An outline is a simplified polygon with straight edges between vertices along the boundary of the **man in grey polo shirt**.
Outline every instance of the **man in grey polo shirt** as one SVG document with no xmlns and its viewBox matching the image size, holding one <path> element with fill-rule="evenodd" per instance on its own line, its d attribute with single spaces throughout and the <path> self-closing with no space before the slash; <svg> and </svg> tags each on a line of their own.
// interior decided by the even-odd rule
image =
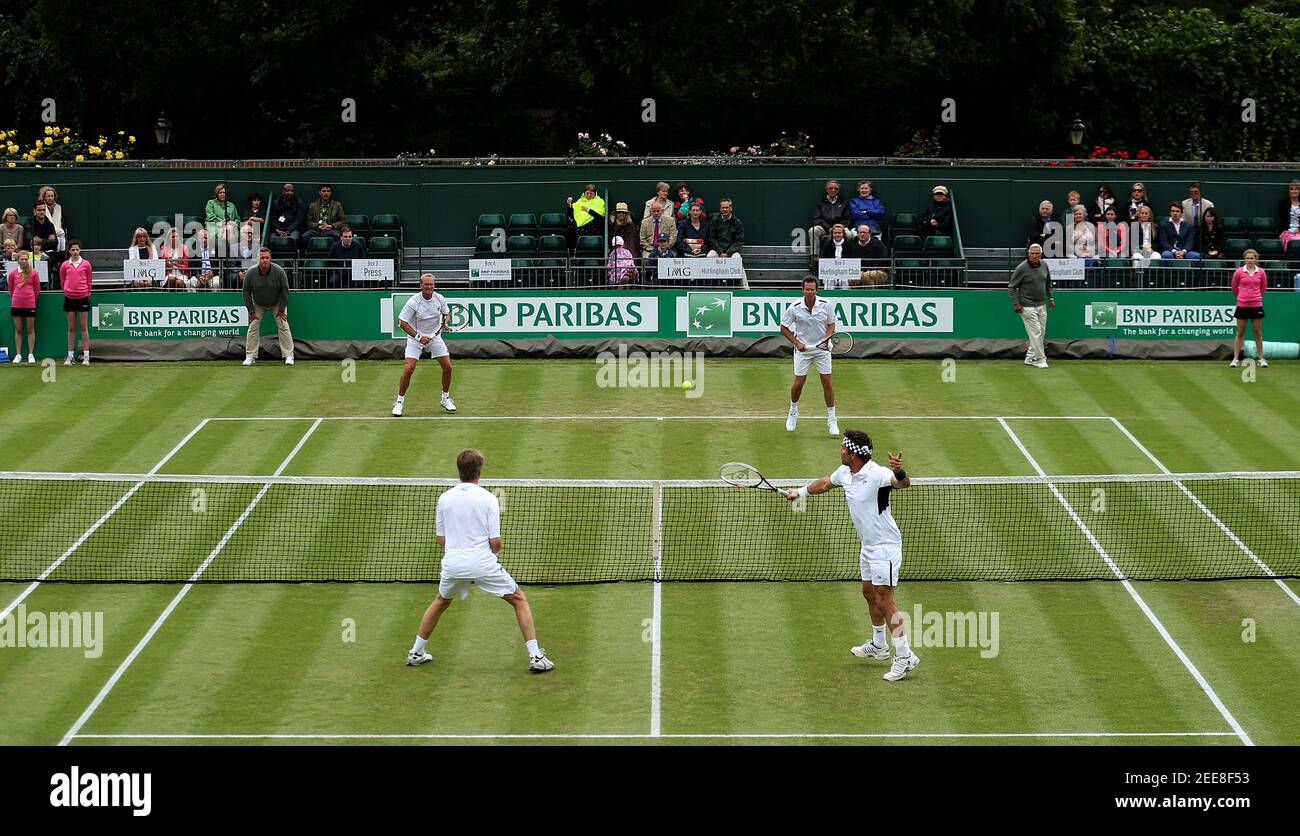
<svg viewBox="0 0 1300 836">
<path fill-rule="evenodd" d="M 259 351 L 261 318 L 267 311 L 273 308 L 278 332 L 279 346 L 286 365 L 294 365 L 293 348 L 293 339 L 287 319 L 287 302 L 289 291 L 287 276 L 280 266 L 272 263 L 270 249 L 263 247 L 258 252 L 258 263 L 242 276 L 244 303 L 248 310 L 250 322 L 246 339 L 246 358 L 243 365 L 254 366 Z"/>
<path fill-rule="evenodd" d="M 1009 291 L 1015 310 L 1023 319 L 1029 342 L 1024 364 L 1044 368 L 1048 368 L 1044 348 L 1044 340 L 1047 317 L 1047 308 L 1055 306 L 1049 267 L 1043 260 L 1043 248 L 1038 244 L 1032 244 L 1027 250 L 1027 258 L 1014 269 L 1009 282 Z"/>
</svg>

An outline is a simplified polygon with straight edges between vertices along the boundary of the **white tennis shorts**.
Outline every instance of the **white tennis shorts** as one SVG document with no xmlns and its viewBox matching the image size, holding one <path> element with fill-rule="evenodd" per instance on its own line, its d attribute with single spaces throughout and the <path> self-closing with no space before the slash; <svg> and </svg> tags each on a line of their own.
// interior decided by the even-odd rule
<svg viewBox="0 0 1300 836">
<path fill-rule="evenodd" d="M 444 340 L 440 336 L 436 336 L 426 345 L 422 345 L 419 340 L 408 337 L 405 350 L 405 358 L 410 359 L 420 359 L 423 352 L 427 351 L 429 357 L 436 358 L 450 355 Z"/>
<path fill-rule="evenodd" d="M 813 348 L 807 351 L 794 350 L 794 372 L 796 376 L 807 376 L 810 367 L 815 363 L 816 369 L 819 374 L 830 374 L 832 370 L 832 356 L 829 350 Z"/>
<path fill-rule="evenodd" d="M 510 574 L 498 563 L 485 565 L 477 561 L 465 563 L 449 562 L 444 560 L 440 573 L 439 588 L 439 595 L 449 600 L 458 597 L 462 599 L 468 597 L 470 585 L 476 585 L 484 591 L 498 597 L 503 597 L 516 591 L 519 587 Z"/>
<path fill-rule="evenodd" d="M 860 554 L 860 562 L 861 580 L 870 582 L 874 586 L 896 587 L 898 583 L 902 559 L 902 544 L 882 546 L 869 549 L 864 547 Z"/>
</svg>

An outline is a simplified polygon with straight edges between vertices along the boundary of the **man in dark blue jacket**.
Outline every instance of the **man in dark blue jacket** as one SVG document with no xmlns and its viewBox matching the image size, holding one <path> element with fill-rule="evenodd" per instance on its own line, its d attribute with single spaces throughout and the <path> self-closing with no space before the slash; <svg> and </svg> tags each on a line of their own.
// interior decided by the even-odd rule
<svg viewBox="0 0 1300 836">
<path fill-rule="evenodd" d="M 282 195 L 272 204 L 269 216 L 272 236 L 291 237 L 296 243 L 303 232 L 306 214 L 306 205 L 297 198 L 294 185 L 286 182 L 282 188 Z"/>
<path fill-rule="evenodd" d="M 1177 202 L 1169 203 L 1169 219 L 1160 223 L 1158 228 L 1157 243 L 1163 259 L 1200 259 L 1200 254 L 1194 251 L 1196 232 L 1191 223 L 1182 217 L 1182 205 Z"/>
<path fill-rule="evenodd" d="M 328 258 L 330 265 L 330 271 L 328 275 L 328 286 L 334 288 L 342 287 L 346 284 L 350 285 L 351 267 L 351 261 L 355 259 L 363 259 L 367 257 L 366 249 L 362 243 L 355 240 L 353 230 L 347 226 L 343 226 L 340 240 L 333 243 L 328 253 Z"/>
<path fill-rule="evenodd" d="M 847 228 L 851 222 L 848 200 L 842 196 L 840 183 L 836 180 L 828 180 L 825 187 L 826 193 L 818 202 L 809 232 L 812 261 L 815 263 L 820 251 L 823 239 L 827 236 L 834 225 L 841 224 Z"/>
</svg>

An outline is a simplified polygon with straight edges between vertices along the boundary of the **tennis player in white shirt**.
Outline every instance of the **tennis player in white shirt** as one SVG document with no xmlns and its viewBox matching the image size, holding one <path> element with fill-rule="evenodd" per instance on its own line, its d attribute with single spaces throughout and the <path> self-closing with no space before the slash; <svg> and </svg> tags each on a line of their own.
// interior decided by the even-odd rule
<svg viewBox="0 0 1300 836">
<path fill-rule="evenodd" d="M 817 298 L 817 279 L 811 275 L 804 279 L 802 301 L 786 309 L 781 318 L 781 334 L 794 345 L 794 380 L 791 390 L 789 412 L 786 424 L 787 431 L 794 431 L 799 414 L 798 402 L 810 367 L 815 364 L 821 380 L 827 411 L 829 435 L 839 436 L 832 379 L 832 355 L 828 349 L 817 347 L 834 333 L 836 326 L 835 312 L 830 303 Z"/>
<path fill-rule="evenodd" d="M 919 657 L 911 650 L 902 616 L 894 599 L 894 589 L 898 583 L 902 560 L 902 542 L 901 533 L 890 511 L 890 492 L 910 487 L 910 478 L 902 466 L 902 453 L 888 453 L 889 469 L 873 461 L 870 436 L 863 431 L 847 430 L 840 449 L 842 465 L 828 477 L 821 478 L 807 486 L 787 493 L 789 500 L 827 492 L 833 487 L 843 487 L 851 519 L 861 539 L 860 566 L 863 596 L 868 601 L 873 631 L 872 639 L 850 650 L 857 657 L 885 660 L 889 658 L 886 630 L 889 624 L 894 638 L 895 656 L 891 668 L 883 677 L 887 681 L 899 681 L 920 663 Z"/>
<path fill-rule="evenodd" d="M 456 406 L 450 395 L 452 368 L 448 349 L 440 334 L 450 318 L 450 309 L 444 297 L 435 291 L 435 278 L 432 273 L 421 275 L 421 292 L 411 297 L 404 306 L 399 316 L 399 327 L 408 334 L 405 352 L 405 362 L 399 385 L 399 392 L 392 409 L 392 416 L 399 417 L 403 414 L 405 396 L 418 361 L 427 349 L 430 357 L 438 362 L 442 370 L 442 389 L 439 403 L 448 413 L 456 413 Z"/>
<path fill-rule="evenodd" d="M 530 606 L 523 591 L 497 560 L 502 546 L 499 503 L 496 496 L 478 484 L 484 460 L 483 454 L 473 449 L 465 449 L 456 457 L 460 483 L 442 494 L 437 501 L 436 522 L 437 541 L 443 552 L 438 594 L 423 616 L 415 642 L 407 657 L 407 666 L 417 666 L 430 662 L 433 658 L 426 650 L 426 645 L 441 616 L 457 597 L 466 598 L 471 584 L 510 603 L 513 608 L 526 645 L 530 671 L 539 673 L 551 670 L 555 665 L 539 647 Z"/>
</svg>

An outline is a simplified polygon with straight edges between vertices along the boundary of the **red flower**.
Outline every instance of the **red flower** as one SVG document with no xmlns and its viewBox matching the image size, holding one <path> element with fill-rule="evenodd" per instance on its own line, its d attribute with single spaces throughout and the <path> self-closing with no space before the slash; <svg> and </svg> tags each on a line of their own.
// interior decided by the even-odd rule
<svg viewBox="0 0 1300 836">
<path fill-rule="evenodd" d="M 1137 155 L 1139 159 L 1145 159 L 1149 157 L 1148 151 L 1143 150 L 1139 150 Z"/>
<path fill-rule="evenodd" d="M 1051 161 L 1050 163 L 1049 161 L 1049 166 L 1058 166 L 1058 162 L 1056 161 Z"/>
</svg>

